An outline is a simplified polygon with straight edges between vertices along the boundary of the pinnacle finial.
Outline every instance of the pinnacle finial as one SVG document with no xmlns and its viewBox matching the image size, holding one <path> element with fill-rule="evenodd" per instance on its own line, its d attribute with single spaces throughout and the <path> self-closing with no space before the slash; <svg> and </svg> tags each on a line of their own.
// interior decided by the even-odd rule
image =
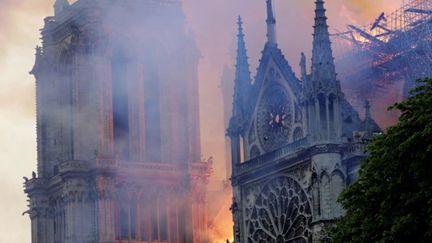
<svg viewBox="0 0 432 243">
<path fill-rule="evenodd" d="M 239 15 L 237 19 L 238 29 L 238 33 L 239 35 L 243 35 L 243 26 L 242 28 L 243 22 L 241 16 Z"/>
<path fill-rule="evenodd" d="M 299 65 L 301 70 L 301 79 L 304 83 L 305 82 L 307 81 L 307 77 L 306 62 L 306 57 L 304 53 L 302 51 Z"/>
<path fill-rule="evenodd" d="M 338 90 L 340 85 L 337 80 L 333 54 L 331 46 L 330 36 L 327 23 L 326 11 L 323 0 L 316 0 L 315 19 L 313 39 L 312 62 L 312 79 L 316 82 L 321 82 L 324 80 L 328 85 L 332 86 Z"/>
<path fill-rule="evenodd" d="M 365 116 L 366 118 L 370 118 L 371 116 L 371 106 L 369 100 L 365 100 Z"/>
<path fill-rule="evenodd" d="M 276 45 L 276 30 L 275 26 L 276 24 L 276 20 L 274 16 L 273 9 L 272 0 L 266 0 L 267 8 L 267 18 L 266 22 L 267 24 L 267 33 L 268 43 L 271 45 Z"/>
<path fill-rule="evenodd" d="M 237 40 L 237 46 L 236 69 L 234 89 L 234 98 L 233 115 L 241 116 L 245 114 L 245 111 L 247 102 L 249 86 L 251 83 L 250 73 L 248 60 L 246 46 L 244 38 L 245 36 L 243 32 L 243 28 L 242 24 L 243 24 L 241 17 L 239 16 L 237 20 L 238 29 Z"/>
</svg>

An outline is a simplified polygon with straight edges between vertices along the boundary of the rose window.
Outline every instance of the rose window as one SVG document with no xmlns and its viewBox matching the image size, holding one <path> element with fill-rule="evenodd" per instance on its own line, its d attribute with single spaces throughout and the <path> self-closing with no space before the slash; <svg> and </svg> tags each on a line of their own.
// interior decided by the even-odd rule
<svg viewBox="0 0 432 243">
<path fill-rule="evenodd" d="M 306 194 L 298 183 L 294 180 L 288 177 L 280 177 L 270 181 L 267 185 L 265 185 L 257 196 L 255 202 L 246 210 L 248 214 L 247 221 L 247 234 L 248 242 L 253 243 L 263 243 L 306 242 L 312 242 L 312 237 L 310 227 L 312 218 L 311 213 L 311 208 Z M 249 199 L 252 196 L 248 195 Z"/>
</svg>

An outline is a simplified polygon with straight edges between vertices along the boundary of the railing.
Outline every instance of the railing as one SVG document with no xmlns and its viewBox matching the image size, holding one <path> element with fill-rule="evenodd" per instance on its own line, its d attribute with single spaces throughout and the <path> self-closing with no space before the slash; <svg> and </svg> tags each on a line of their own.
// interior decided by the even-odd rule
<svg viewBox="0 0 432 243">
<path fill-rule="evenodd" d="M 156 162 L 134 161 L 126 161 L 111 159 L 97 159 L 95 165 L 97 169 L 109 169 L 113 170 L 122 169 L 131 169 L 153 171 L 169 171 L 173 172 L 180 171 L 187 169 L 191 172 L 194 172 L 199 174 L 206 173 L 210 173 L 212 165 L 212 161 L 194 162 L 190 162 L 189 164 L 172 162 L 171 163 L 163 162 Z"/>
<path fill-rule="evenodd" d="M 287 145 L 279 149 L 274 151 L 258 157 L 245 162 L 241 164 L 237 165 L 237 173 L 242 173 L 250 170 L 267 164 L 273 161 L 280 160 L 278 159 L 284 158 L 288 158 L 296 152 L 304 148 L 309 147 L 310 143 L 308 137 L 302 139 Z"/>
<path fill-rule="evenodd" d="M 352 144 L 348 144 L 344 149 L 344 159 L 346 159 L 358 156 L 364 156 L 366 155 L 366 151 L 367 145 L 366 143 L 350 143 Z"/>
</svg>

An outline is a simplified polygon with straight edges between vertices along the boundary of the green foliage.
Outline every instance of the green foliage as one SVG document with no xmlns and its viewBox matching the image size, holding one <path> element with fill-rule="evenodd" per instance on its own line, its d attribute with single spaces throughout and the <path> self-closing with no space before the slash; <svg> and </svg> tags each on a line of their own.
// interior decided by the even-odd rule
<svg viewBox="0 0 432 243">
<path fill-rule="evenodd" d="M 386 133 L 375 138 L 368 147 L 369 156 L 364 161 L 361 168 L 358 181 L 351 185 L 341 194 L 339 201 L 346 210 L 346 215 L 337 221 L 331 232 L 331 237 L 334 242 L 432 242 L 432 79 L 418 81 L 420 86 L 412 92 L 412 97 L 389 108 L 398 109 L 401 113 L 398 124 L 387 129 Z"/>
</svg>

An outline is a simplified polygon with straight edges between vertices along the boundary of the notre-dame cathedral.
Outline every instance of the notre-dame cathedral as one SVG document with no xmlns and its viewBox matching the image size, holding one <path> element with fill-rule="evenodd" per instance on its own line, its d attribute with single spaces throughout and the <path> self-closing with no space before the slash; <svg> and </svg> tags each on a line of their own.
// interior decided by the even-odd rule
<svg viewBox="0 0 432 243">
<path fill-rule="evenodd" d="M 37 121 L 37 171 L 25 183 L 25 191 L 29 199 L 28 213 L 31 219 L 32 243 L 195 242 L 203 242 L 207 227 L 205 200 L 206 196 L 206 185 L 211 168 L 209 163 L 201 162 L 199 130 L 197 64 L 200 55 L 192 38 L 184 31 L 185 20 L 179 0 L 78 0 L 70 3 L 66 0 L 55 0 L 55 16 L 45 18 L 45 25 L 42 31 L 42 47 L 36 48 L 36 60 L 32 73 L 36 79 Z"/>
<path fill-rule="evenodd" d="M 360 119 L 358 114 L 344 97 L 336 72 L 323 0 L 316 0 L 315 18 L 311 69 L 309 73 L 306 66 L 306 57 L 302 54 L 300 63 L 301 77 L 297 78 L 277 45 L 276 24 L 271 0 L 267 0 L 267 42 L 264 48 L 255 79 L 251 80 L 241 18 L 238 22 L 238 42 L 232 116 L 227 133 L 231 140 L 232 166 L 233 203 L 231 209 L 233 213 L 235 242 L 259 243 L 264 242 L 322 242 L 326 236 L 326 225 L 342 215 L 344 211 L 337 202 L 337 197 L 346 186 L 356 179 L 361 159 L 365 156 L 365 143 L 375 133 L 382 132 L 370 115 L 370 107 L 366 101 L 366 119 Z"/>
</svg>

